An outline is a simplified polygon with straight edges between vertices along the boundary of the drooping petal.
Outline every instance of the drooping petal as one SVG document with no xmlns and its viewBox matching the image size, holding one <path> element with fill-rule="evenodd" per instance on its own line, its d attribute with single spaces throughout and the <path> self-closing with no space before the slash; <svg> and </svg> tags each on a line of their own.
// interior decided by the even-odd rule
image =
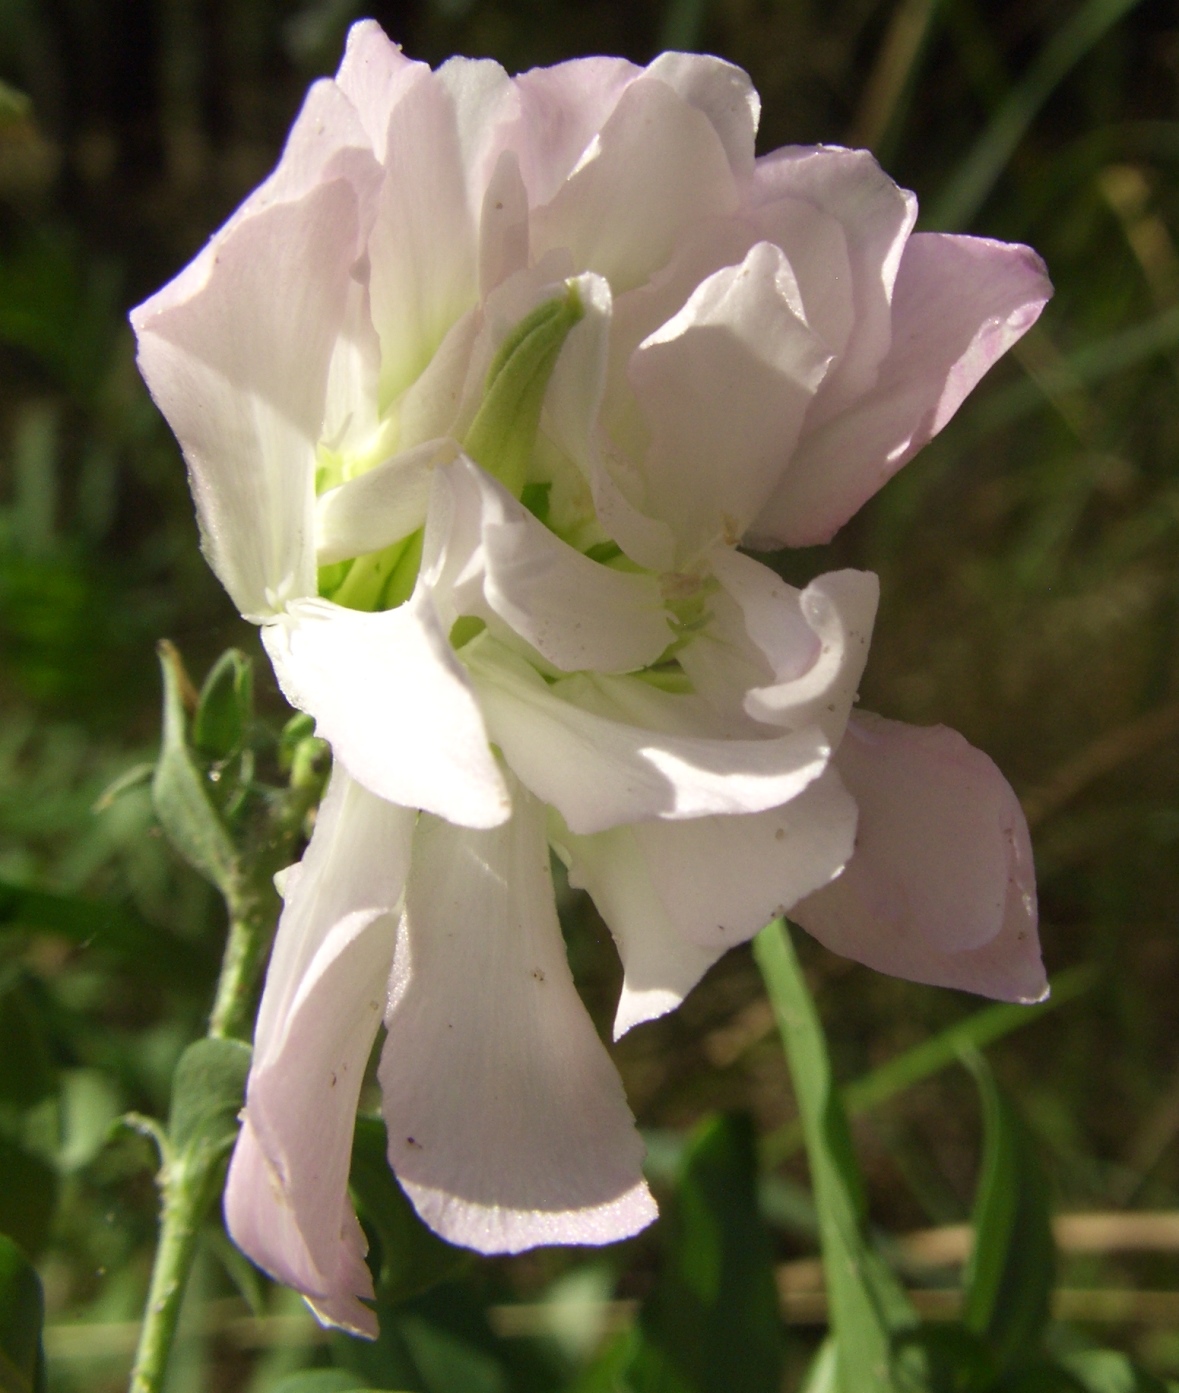
<svg viewBox="0 0 1179 1393">
<path fill-rule="evenodd" d="M 860 808 L 856 852 L 839 878 L 795 907 L 791 916 L 831 950 L 891 974 L 934 985 L 948 986 L 1009 1000 L 1036 1001 L 1048 990 L 1038 945 L 1033 863 L 1026 821 L 1010 786 L 989 758 L 946 727 L 915 727 L 862 713 L 850 722 L 835 764 Z"/>
<path fill-rule="evenodd" d="M 281 689 L 292 704 L 316 717 L 317 729 L 355 779 L 379 797 L 404 806 L 429 810 L 463 826 L 490 827 L 509 817 L 510 803 L 471 683 L 451 649 L 427 590 L 420 586 L 410 600 L 394 610 L 366 614 L 314 599 L 295 604 L 262 631 Z"/>
<path fill-rule="evenodd" d="M 134 312 L 140 370 L 184 449 L 208 559 L 240 610 L 249 617 L 270 614 L 285 599 L 315 592 L 313 503 L 315 447 L 323 420 L 329 365 L 347 303 L 347 282 L 356 253 L 357 207 L 355 190 L 343 179 L 318 186 L 300 201 L 276 204 L 238 222 L 203 265 L 204 278 L 185 272 L 187 296 L 162 308 L 159 296 Z"/>
<path fill-rule="evenodd" d="M 550 203 L 533 213 L 533 250 L 538 254 L 550 248 L 569 248 L 577 271 L 592 270 L 607 278 L 616 292 L 640 284 L 668 259 L 683 228 L 703 218 L 734 211 L 737 195 L 727 156 L 710 120 L 661 81 L 640 77 L 627 86 L 592 144 Z"/>
<path fill-rule="evenodd" d="M 738 266 L 724 267 L 701 282 L 680 312 L 642 343 L 631 358 L 629 377 L 652 437 L 641 468 L 646 488 L 645 510 L 670 524 L 681 560 L 691 558 L 718 539 L 735 545 L 774 489 L 798 439 L 806 412 L 826 370 L 831 356 L 805 323 L 796 282 L 782 251 L 768 242 L 756 244 Z"/>
<path fill-rule="evenodd" d="M 857 805 L 830 768 L 791 802 L 753 815 L 699 818 L 681 822 L 649 821 L 587 837 L 557 837 L 570 856 L 570 883 L 587 888 L 617 941 L 625 976 L 615 1024 L 615 1039 L 635 1024 L 672 1010 L 723 951 L 755 935 L 767 922 L 837 876 L 853 852 Z"/>
<path fill-rule="evenodd" d="M 464 456 L 439 471 L 438 489 L 447 486 L 453 495 L 446 510 L 450 525 L 447 543 L 431 536 L 431 547 L 447 545 L 449 574 L 463 576 L 463 591 L 478 590 L 474 603 L 455 597 L 461 612 L 487 617 L 488 610 L 556 667 L 564 671 L 628 672 L 652 664 L 671 642 L 672 636 L 658 581 L 652 576 L 621 572 L 596 563 L 557 538 L 495 480 Z M 462 538 L 471 552 L 464 558 Z"/>
<path fill-rule="evenodd" d="M 456 447 L 450 440 L 434 440 L 397 455 L 356 478 L 322 494 L 316 502 L 316 538 L 318 563 L 322 565 L 378 551 L 415 531 L 424 523 L 435 467 L 454 455 Z"/>
<path fill-rule="evenodd" d="M 384 1009 L 410 855 L 414 813 L 374 798 L 337 766 L 318 815 L 315 832 L 302 862 L 286 876 L 286 899 L 258 1019 L 243 1125 L 230 1167 L 225 1198 L 226 1223 L 236 1243 L 272 1275 L 303 1293 L 323 1320 L 371 1337 L 376 1335 L 376 1318 L 360 1301 L 373 1295 L 371 1276 L 363 1260 L 366 1244 L 347 1194 L 353 1124 L 365 1067 Z"/>
<path fill-rule="evenodd" d="M 1030 248 L 986 239 L 919 233 L 908 241 L 897 278 L 893 307 L 893 340 L 873 390 L 813 431 L 806 432 L 782 484 L 753 525 L 754 534 L 788 546 L 826 542 L 845 521 L 943 427 L 991 365 L 1034 324 L 1052 291 L 1042 261 Z"/>
<path fill-rule="evenodd" d="M 512 820 L 491 832 L 472 832 L 423 816 L 417 832 L 380 1073 L 392 1166 L 424 1221 L 449 1240 L 485 1252 L 514 1252 L 542 1244 L 610 1242 L 628 1236 L 649 1224 L 657 1211 L 639 1170 L 643 1152 L 618 1077 L 574 988 L 555 911 L 542 807 L 516 788 Z"/>
<path fill-rule="evenodd" d="M 565 680 L 550 687 L 527 664 L 484 636 L 464 652 L 491 734 L 514 772 L 532 792 L 558 810 L 572 832 L 589 833 L 648 818 L 685 819 L 706 815 L 763 811 L 795 798 L 824 769 L 830 748 L 817 726 L 767 739 L 720 738 L 670 733 L 666 724 L 653 728 L 628 722 L 625 705 L 613 693 L 625 694 L 634 683 L 638 697 L 654 700 L 661 696 L 640 679 L 591 676 Z M 589 709 L 587 699 L 596 699 L 599 710 Z"/>
<path fill-rule="evenodd" d="M 475 303 L 478 294 L 476 229 L 469 201 L 454 100 L 444 84 L 434 75 L 412 85 L 395 108 L 389 123 L 385 178 L 378 200 L 377 217 L 369 240 L 372 310 L 382 349 L 382 403 L 390 402 L 420 374 L 452 325 Z"/>
</svg>

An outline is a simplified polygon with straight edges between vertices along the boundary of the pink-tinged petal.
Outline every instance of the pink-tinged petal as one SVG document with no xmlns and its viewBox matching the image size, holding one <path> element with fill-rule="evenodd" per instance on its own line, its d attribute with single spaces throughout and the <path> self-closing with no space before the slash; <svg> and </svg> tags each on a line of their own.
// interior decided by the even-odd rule
<svg viewBox="0 0 1179 1393">
<path fill-rule="evenodd" d="M 451 495 L 444 512 L 455 544 L 447 544 L 449 567 L 458 562 L 465 580 L 464 589 L 476 591 L 475 603 L 463 603 L 461 591 L 455 598 L 460 611 L 488 618 L 488 611 L 561 671 L 628 672 L 651 665 L 673 639 L 658 581 L 654 577 L 618 571 L 592 561 L 554 535 L 499 484 L 465 456 L 438 471 L 437 489 L 448 488 Z M 439 544 L 431 537 L 431 551 Z"/>
<path fill-rule="evenodd" d="M 365 1067 L 386 1003 L 400 908 L 408 872 L 415 814 L 374 798 L 336 767 L 304 860 L 287 875 L 286 898 L 259 1016 L 242 1129 L 230 1168 L 225 1197 L 226 1222 L 236 1243 L 272 1275 L 303 1293 L 323 1320 L 369 1337 L 376 1336 L 376 1319 L 360 1301 L 373 1295 L 371 1276 L 363 1260 L 366 1244 L 346 1191 L 354 1120 Z"/>
<path fill-rule="evenodd" d="M 380 344 L 372 323 L 367 284 L 353 277 L 347 284 L 345 306 L 340 332 L 330 360 L 321 437 L 323 447 L 344 457 L 353 452 L 364 453 L 380 424 L 377 403 L 380 365 Z"/>
<path fill-rule="evenodd" d="M 699 285 L 681 310 L 639 346 L 630 360 L 629 377 L 652 438 L 641 468 L 646 486 L 645 510 L 670 524 L 682 562 L 719 540 L 735 545 L 772 492 L 797 441 L 804 418 L 831 357 L 805 323 L 794 277 L 781 250 L 766 242 L 756 244 L 740 264 L 718 270 Z"/>
<path fill-rule="evenodd" d="M 754 143 L 760 116 L 760 99 L 748 75 L 736 66 L 713 56 L 679 52 L 663 52 L 644 71 L 644 75 L 665 82 L 687 102 L 708 117 L 724 148 L 734 174 L 740 179 L 748 177 L 754 169 Z"/>
<path fill-rule="evenodd" d="M 616 939 L 625 971 L 614 1029 L 616 1038 L 635 1025 L 676 1007 L 712 963 L 731 947 L 749 939 L 769 921 L 839 874 L 853 852 L 857 806 L 830 768 L 791 802 L 753 815 L 700 818 L 682 822 L 648 821 L 582 838 L 559 832 L 553 837 L 569 863 L 571 884 L 587 889 Z"/>
<path fill-rule="evenodd" d="M 946 727 L 913 727 L 862 712 L 851 723 L 835 759 L 838 771 L 860 807 L 856 852 L 839 878 L 795 907 L 791 916 L 831 950 L 893 975 L 1015 1001 L 1041 1000 L 1048 990 L 1039 951 L 1033 862 L 1026 822 L 1015 795 L 991 759 Z"/>
<path fill-rule="evenodd" d="M 651 1222 L 657 1211 L 640 1173 L 643 1150 L 618 1077 L 574 988 L 556 915 L 545 834 L 544 809 L 516 788 L 512 820 L 493 832 L 470 832 L 424 816 L 417 831 L 380 1074 L 392 1166 L 423 1219 L 446 1239 L 483 1252 L 515 1252 L 543 1244 L 608 1243 L 631 1235 Z"/>
<path fill-rule="evenodd" d="M 360 20 L 349 29 L 345 53 L 334 82 L 348 98 L 356 111 L 377 159 L 383 163 L 386 155 L 386 141 L 391 112 L 411 85 L 420 80 L 430 71 L 428 65 L 406 59 L 399 45 L 391 42 L 375 20 Z"/>
<path fill-rule="evenodd" d="M 510 799 L 488 740 L 478 701 L 468 676 L 452 651 L 430 596 L 420 587 L 407 603 L 380 613 L 361 613 L 319 600 L 299 601 L 263 629 L 263 638 L 282 690 L 292 704 L 316 717 L 317 729 L 352 776 L 379 797 L 404 806 L 429 810 L 464 826 L 491 827 L 510 815 Z"/>
<path fill-rule="evenodd" d="M 493 170 L 503 149 L 503 129 L 519 112 L 519 103 L 514 84 L 502 67 L 493 60 L 455 56 L 443 63 L 437 71 L 437 80 L 451 95 L 454 105 L 461 161 L 466 174 L 468 203 L 474 213 L 479 211 Z"/>
<path fill-rule="evenodd" d="M 614 109 L 624 89 L 643 71 L 625 59 L 605 57 L 589 57 L 528 71 L 514 79 L 520 105 L 520 117 L 505 138 L 517 153 L 532 207 L 542 206 L 552 199 Z"/>
<path fill-rule="evenodd" d="M 139 366 L 156 401 L 180 441 L 188 464 L 206 555 L 241 612 L 263 617 L 288 597 L 315 593 L 313 500 L 315 449 L 323 419 L 330 362 L 348 301 L 347 286 L 356 250 L 357 208 L 355 191 L 345 180 L 318 186 L 298 202 L 277 204 L 238 222 L 201 264 L 203 276 L 185 275 L 185 297 L 163 307 L 160 297 L 139 308 L 131 317 L 139 338 Z"/>
<path fill-rule="evenodd" d="M 639 284 L 668 260 L 683 229 L 706 217 L 730 213 L 737 207 L 737 194 L 725 151 L 709 120 L 660 81 L 640 77 L 627 86 L 599 134 L 551 202 L 534 213 L 532 228 L 534 253 L 554 248 L 568 248 L 577 271 L 591 270 L 607 278 L 616 292 Z"/>
<path fill-rule="evenodd" d="M 395 456 L 363 474 L 320 495 L 316 504 L 316 541 L 318 564 L 324 565 L 381 550 L 418 529 L 424 523 L 436 465 L 453 458 L 456 448 L 452 440 L 432 440 Z"/>
<path fill-rule="evenodd" d="M 893 310 L 893 341 L 874 389 L 815 431 L 805 434 L 782 484 L 752 528 L 755 534 L 789 546 L 824 542 L 943 427 L 991 365 L 1034 324 L 1052 291 L 1041 259 L 1027 247 L 982 239 L 938 234 L 917 234 L 908 241 L 895 288 Z"/>
<path fill-rule="evenodd" d="M 529 214 L 527 193 L 520 172 L 518 159 L 512 150 L 503 150 L 500 155 L 486 189 L 482 205 L 479 234 L 479 280 L 481 296 L 485 297 L 510 276 L 527 268 L 529 257 Z"/>
<path fill-rule="evenodd" d="M 433 75 L 411 86 L 396 107 L 389 122 L 385 179 L 378 198 L 377 214 L 369 242 L 372 312 L 382 348 L 382 404 L 388 404 L 420 374 L 451 327 L 476 302 L 478 293 L 475 212 L 470 205 L 454 101 L 444 84 Z"/>
<path fill-rule="evenodd" d="M 640 679 L 587 675 L 548 685 L 530 666 L 484 636 L 463 651 L 491 733 L 515 774 L 536 795 L 557 809 L 572 832 L 586 834 L 647 818 L 683 819 L 712 814 L 755 812 L 790 801 L 823 772 L 830 748 L 817 727 L 765 739 L 728 739 L 670 733 L 667 721 L 654 728 L 630 723 L 625 697 L 633 690 L 636 702 L 691 700 L 658 694 Z"/>
<path fill-rule="evenodd" d="M 885 175 L 870 152 L 822 146 L 783 148 L 756 161 L 754 201 L 764 207 L 784 198 L 807 200 L 842 226 L 850 272 L 855 328 L 816 401 L 807 427 L 813 428 L 875 385 L 879 369 L 892 341 L 891 306 L 901 259 L 917 214 L 916 198 Z M 789 257 L 792 248 L 784 242 L 783 248 Z"/>
</svg>

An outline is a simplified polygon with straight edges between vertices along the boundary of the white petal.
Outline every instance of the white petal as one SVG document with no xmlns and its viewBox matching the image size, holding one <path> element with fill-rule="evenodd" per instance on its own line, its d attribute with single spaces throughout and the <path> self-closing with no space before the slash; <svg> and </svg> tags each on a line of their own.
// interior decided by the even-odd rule
<svg viewBox="0 0 1179 1393">
<path fill-rule="evenodd" d="M 456 446 L 449 440 L 433 440 L 395 456 L 358 477 L 320 495 L 316 505 L 317 558 L 320 566 L 378 551 L 417 530 L 424 522 L 436 464 L 453 456 Z"/>
<path fill-rule="evenodd" d="M 478 291 L 474 215 L 469 205 L 454 102 L 446 88 L 434 75 L 411 86 L 398 104 L 390 119 L 385 180 L 379 196 L 377 218 L 369 241 L 373 317 L 382 345 L 382 402 L 388 403 L 420 374 L 453 324 L 475 303 Z"/>
<path fill-rule="evenodd" d="M 504 150 L 498 159 L 483 200 L 479 236 L 479 280 L 481 293 L 484 298 L 508 277 L 527 267 L 529 256 L 529 216 L 527 193 L 520 172 L 518 160 L 513 150 Z"/>
<path fill-rule="evenodd" d="M 665 82 L 694 107 L 708 117 L 724 148 L 734 174 L 740 179 L 752 173 L 754 165 L 754 142 L 760 117 L 760 99 L 749 77 L 741 68 L 710 55 L 665 51 L 646 67 L 645 75 Z"/>
<path fill-rule="evenodd" d="M 550 204 L 533 214 L 533 242 L 536 252 L 558 247 L 569 248 L 577 271 L 592 270 L 607 278 L 616 292 L 641 283 L 667 260 L 684 228 L 711 215 L 730 213 L 736 206 L 736 190 L 725 152 L 710 121 L 660 81 L 640 77 L 626 87 L 597 137 Z"/>
<path fill-rule="evenodd" d="M 406 59 L 399 46 L 391 42 L 375 20 L 367 19 L 353 24 L 349 32 L 344 56 L 335 82 L 356 109 L 377 159 L 384 163 L 386 152 L 386 141 L 391 113 L 410 86 L 430 72 L 428 65 Z"/>
<path fill-rule="evenodd" d="M 755 245 L 739 266 L 724 267 L 702 281 L 676 316 L 638 346 L 630 362 L 629 377 L 652 438 L 642 468 L 646 489 L 645 510 L 671 525 L 681 558 L 690 558 L 718 539 L 735 545 L 774 489 L 797 442 L 806 411 L 826 371 L 831 355 L 802 319 L 797 283 L 781 250 L 764 241 Z"/>
<path fill-rule="evenodd" d="M 238 222 L 199 266 L 205 276 L 184 274 L 184 299 L 157 297 L 134 313 L 141 372 L 184 449 L 209 561 L 244 615 L 263 616 L 285 598 L 315 593 L 313 502 L 315 450 L 324 414 L 329 364 L 345 311 L 357 226 L 356 193 L 345 180 L 321 185 L 298 202 L 277 204 Z"/>
<path fill-rule="evenodd" d="M 455 55 L 437 69 L 436 79 L 450 94 L 453 100 L 461 163 L 466 175 L 468 203 L 473 213 L 477 213 L 484 202 L 484 194 L 502 149 L 502 125 L 518 113 L 519 107 L 514 84 L 500 64 L 490 59 L 476 59 Z"/>
<path fill-rule="evenodd" d="M 299 602 L 262 630 L 282 690 L 292 704 L 316 717 L 317 729 L 355 779 L 378 796 L 407 807 L 427 809 L 464 826 L 493 827 L 510 815 L 510 801 L 487 737 L 479 706 L 467 675 L 451 649 L 428 594 L 420 589 L 399 608 L 379 613 L 362 613 L 317 600 Z"/>
<path fill-rule="evenodd" d="M 363 1260 L 366 1244 L 347 1194 L 354 1117 L 366 1063 L 384 1010 L 408 866 L 414 814 L 373 797 L 336 769 L 305 858 L 290 878 L 260 1012 L 242 1129 L 230 1168 L 225 1197 L 226 1224 L 238 1245 L 271 1274 L 305 1294 L 321 1318 L 357 1333 L 376 1336 L 376 1320 L 359 1299 L 373 1297 L 372 1279 Z"/>
<path fill-rule="evenodd" d="M 322 430 L 322 442 L 330 450 L 343 455 L 364 449 L 379 426 L 378 401 L 380 358 L 379 340 L 372 324 L 367 284 L 353 278 L 347 284 L 347 301 L 340 332 L 330 361 Z"/>
<path fill-rule="evenodd" d="M 611 706 L 610 691 L 648 685 L 636 678 L 587 678 L 581 683 L 567 680 L 550 688 L 532 669 L 492 641 L 481 639 L 464 651 L 492 735 L 515 773 L 536 795 L 558 809 L 571 831 L 584 834 L 651 817 L 674 819 L 764 810 L 792 799 L 822 772 L 830 749 L 817 727 L 763 740 L 722 739 L 664 733 L 596 713 L 570 699 L 587 686 L 595 688 Z"/>
<path fill-rule="evenodd" d="M 861 810 L 856 852 L 838 880 L 796 906 L 792 917 L 832 950 L 897 976 L 1022 1001 L 1039 1000 L 1047 990 L 1037 939 L 1034 877 L 1027 825 L 1013 791 L 990 759 L 946 727 L 914 727 L 862 712 L 850 725 L 835 762 Z"/>
<path fill-rule="evenodd" d="M 423 1219 L 448 1240 L 485 1252 L 514 1252 L 542 1244 L 611 1242 L 636 1232 L 655 1218 L 655 1205 L 641 1176 L 642 1148 L 617 1075 L 574 988 L 554 907 L 542 808 L 517 789 L 512 820 L 493 832 L 473 833 L 427 817 L 419 823 L 380 1074 L 392 1166 Z"/>
</svg>

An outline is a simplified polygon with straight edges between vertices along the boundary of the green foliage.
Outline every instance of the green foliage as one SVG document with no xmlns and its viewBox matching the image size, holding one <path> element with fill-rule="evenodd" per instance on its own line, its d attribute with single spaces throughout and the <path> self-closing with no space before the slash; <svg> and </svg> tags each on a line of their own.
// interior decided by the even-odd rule
<svg viewBox="0 0 1179 1393">
<path fill-rule="evenodd" d="M 14 1242 L 0 1233 L 0 1393 L 45 1393 L 46 1371 L 41 1339 L 44 1305 L 41 1283 L 31 1264 Z"/>
<path fill-rule="evenodd" d="M 1049 1208 L 1047 1183 L 1026 1125 L 999 1089 L 986 1062 L 978 1053 L 966 1057 L 977 1081 L 983 1105 L 985 1146 L 974 1212 L 975 1243 L 965 1277 L 966 1301 L 964 1320 L 967 1327 L 983 1338 L 1000 1363 L 1008 1367 L 1038 1348 L 1049 1317 L 1050 1298 L 1055 1276 L 1055 1253 Z"/>
<path fill-rule="evenodd" d="M 238 1132 L 238 1115 L 243 1101 L 251 1054 L 249 1047 L 241 1042 L 227 1039 L 203 1039 L 196 1041 L 185 1050 L 175 1071 L 168 1129 L 170 1152 L 168 1165 L 174 1168 L 178 1165 L 193 1176 L 202 1176 L 215 1170 L 228 1154 Z"/>
<path fill-rule="evenodd" d="M 783 1339 L 773 1272 L 771 1241 L 757 1205 L 754 1135 L 748 1118 L 730 1115 L 703 1122 L 687 1145 L 673 1203 L 663 1218 L 663 1254 L 657 1284 L 640 1311 L 636 1343 L 626 1378 L 632 1393 L 772 1393 L 781 1385 Z"/>
</svg>

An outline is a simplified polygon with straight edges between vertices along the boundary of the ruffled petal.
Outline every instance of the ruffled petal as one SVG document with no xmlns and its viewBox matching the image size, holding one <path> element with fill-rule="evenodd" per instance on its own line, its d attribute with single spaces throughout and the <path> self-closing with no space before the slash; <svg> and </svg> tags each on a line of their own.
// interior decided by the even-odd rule
<svg viewBox="0 0 1179 1393">
<path fill-rule="evenodd" d="M 455 598 L 456 611 L 486 617 L 494 615 L 558 669 L 627 672 L 652 664 L 673 640 L 658 581 L 651 576 L 622 572 L 597 564 L 556 537 L 497 482 L 464 456 L 438 472 L 437 491 L 448 488 L 452 497 L 435 511 L 448 520 L 450 536 L 445 542 L 432 535 L 429 548 L 447 547 L 446 573 L 463 579 Z"/>
<path fill-rule="evenodd" d="M 702 281 L 678 313 L 640 345 L 630 360 L 629 378 L 652 437 L 641 468 L 647 491 L 644 510 L 671 525 L 681 560 L 690 559 L 717 540 L 735 544 L 770 496 L 797 441 L 805 414 L 830 362 L 830 353 L 804 322 L 797 284 L 781 249 L 762 241 L 736 266 L 725 266 Z"/>
<path fill-rule="evenodd" d="M 640 284 L 668 259 L 683 229 L 701 219 L 734 211 L 738 199 L 725 151 L 709 119 L 660 81 L 640 77 L 629 84 L 580 162 L 549 204 L 534 213 L 532 228 L 535 254 L 554 248 L 568 248 L 577 271 L 592 270 L 607 278 L 616 292 Z"/>
<path fill-rule="evenodd" d="M 315 449 L 324 415 L 329 365 L 348 301 L 348 279 L 356 253 L 357 201 L 354 187 L 340 179 L 318 186 L 299 201 L 275 204 L 237 222 L 216 244 L 215 253 L 183 272 L 184 297 L 160 295 L 134 312 L 132 320 L 139 338 L 139 366 L 154 397 L 179 439 L 187 461 L 207 558 L 242 613 L 257 618 L 273 612 L 284 600 L 315 593 L 313 500 Z"/>
<path fill-rule="evenodd" d="M 369 245 L 372 311 L 382 350 L 382 405 L 388 404 L 421 373 L 453 324 L 478 300 L 476 213 L 470 206 L 454 99 L 436 74 L 410 86 L 389 119 L 385 175 Z"/>
<path fill-rule="evenodd" d="M 228 1229 L 238 1246 L 275 1277 L 303 1293 L 323 1320 L 372 1338 L 377 1320 L 361 1301 L 373 1296 L 372 1278 L 363 1259 L 367 1246 L 347 1194 L 353 1126 L 364 1070 L 385 1005 L 410 852 L 415 814 L 374 798 L 337 767 L 321 807 L 310 847 L 285 882 L 286 899 L 258 1020 L 242 1130 L 231 1163 L 224 1202 Z"/>
<path fill-rule="evenodd" d="M 670 733 L 666 724 L 654 728 L 630 723 L 624 700 L 632 688 L 638 700 L 676 702 L 637 678 L 586 676 L 549 685 L 528 665 L 485 636 L 463 650 L 491 733 L 514 772 L 533 793 L 557 809 L 572 832 L 586 834 L 649 818 L 682 819 L 706 815 L 763 811 L 795 798 L 824 768 L 831 748 L 817 727 L 765 739 L 730 739 Z"/>
<path fill-rule="evenodd" d="M 754 535 L 792 546 L 824 542 L 950 420 L 963 400 L 993 363 L 1034 324 L 1052 291 L 1042 261 L 1030 248 L 982 239 L 941 234 L 917 234 L 907 244 L 896 283 L 893 307 L 893 340 L 874 389 L 815 430 L 805 434 L 783 482 L 752 527 Z"/>
<path fill-rule="evenodd" d="M 445 1239 L 485 1252 L 515 1252 L 542 1244 L 605 1243 L 627 1237 L 650 1223 L 657 1211 L 640 1173 L 643 1149 L 615 1071 L 574 988 L 555 911 L 542 807 L 517 788 L 512 821 L 491 832 L 469 832 L 425 816 L 418 827 L 380 1073 L 392 1166 L 423 1219 Z"/>
<path fill-rule="evenodd" d="M 854 848 L 856 804 L 830 768 L 790 803 L 754 815 L 700 818 L 681 822 L 649 821 L 587 837 L 557 837 L 569 856 L 571 883 L 587 889 L 618 942 L 625 976 L 615 1024 L 615 1039 L 635 1024 L 674 1009 L 721 953 L 755 935 L 767 922 L 834 878 L 846 864 Z"/>
<path fill-rule="evenodd" d="M 837 768 L 860 808 L 856 852 L 839 878 L 795 907 L 791 916 L 831 950 L 888 973 L 924 983 L 954 987 L 1004 999 L 1035 1002 L 1046 994 L 1047 986 L 1039 951 L 1033 864 L 1026 822 L 1012 789 L 989 758 L 946 727 L 914 727 L 862 712 L 851 722 L 836 757 Z"/>
<path fill-rule="evenodd" d="M 464 669 L 453 653 L 427 590 L 420 586 L 410 600 L 394 610 L 365 614 L 319 600 L 300 601 L 263 629 L 263 639 L 284 694 L 292 704 L 316 717 L 317 729 L 353 777 L 377 796 L 407 807 L 427 809 L 463 826 L 490 827 L 507 819 L 511 804 L 487 736 L 476 696 Z"/>
</svg>

